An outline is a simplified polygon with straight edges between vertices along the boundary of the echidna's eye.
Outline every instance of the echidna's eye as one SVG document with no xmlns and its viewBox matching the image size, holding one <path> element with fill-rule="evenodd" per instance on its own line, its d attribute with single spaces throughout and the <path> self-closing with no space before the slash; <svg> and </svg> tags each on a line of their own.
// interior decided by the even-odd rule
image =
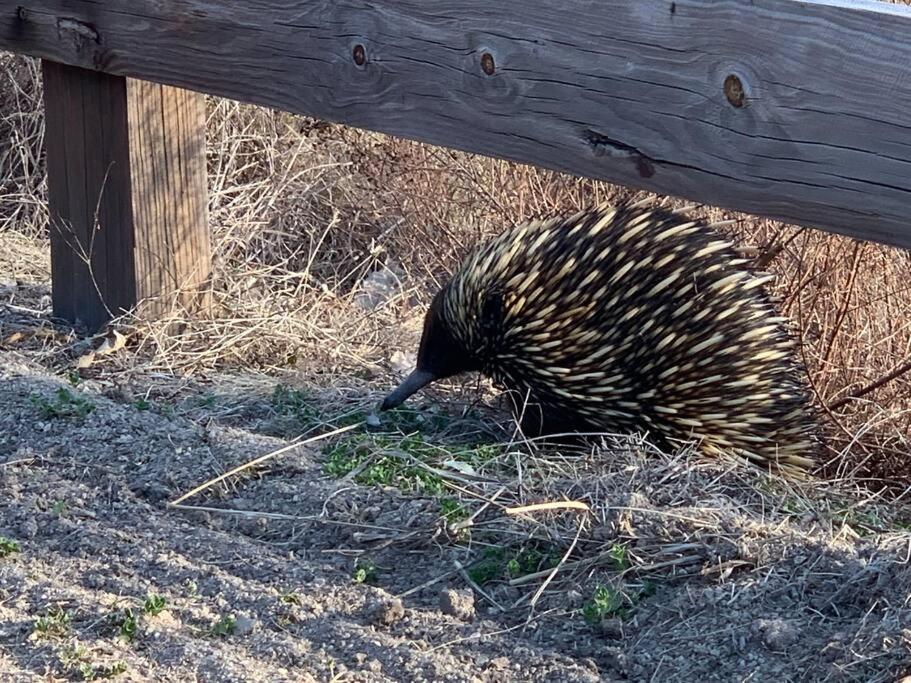
<svg viewBox="0 0 911 683">
<path fill-rule="evenodd" d="M 486 293 L 482 300 L 480 315 L 478 321 L 478 326 L 483 336 L 491 336 L 499 333 L 502 327 L 504 320 L 504 302 L 502 292 L 496 290 Z"/>
</svg>

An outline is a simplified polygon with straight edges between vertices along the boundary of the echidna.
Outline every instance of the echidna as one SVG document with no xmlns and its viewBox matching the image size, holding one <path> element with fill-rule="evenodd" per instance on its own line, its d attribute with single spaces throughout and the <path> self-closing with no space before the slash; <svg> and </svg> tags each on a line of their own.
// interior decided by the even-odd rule
<svg viewBox="0 0 911 683">
<path fill-rule="evenodd" d="M 812 465 L 815 423 L 804 372 L 785 318 L 779 317 L 763 286 L 772 276 L 750 272 L 733 247 L 714 227 L 667 210 L 627 204 L 615 207 L 604 205 L 572 215 L 520 225 L 473 249 L 453 277 L 436 295 L 426 315 L 416 368 L 383 402 L 380 409 L 394 408 L 431 381 L 468 371 L 479 371 L 519 398 L 514 403 L 524 428 L 538 434 L 565 432 L 646 433 L 660 444 L 696 440 L 707 455 L 730 454 L 763 466 L 799 473 Z"/>
</svg>

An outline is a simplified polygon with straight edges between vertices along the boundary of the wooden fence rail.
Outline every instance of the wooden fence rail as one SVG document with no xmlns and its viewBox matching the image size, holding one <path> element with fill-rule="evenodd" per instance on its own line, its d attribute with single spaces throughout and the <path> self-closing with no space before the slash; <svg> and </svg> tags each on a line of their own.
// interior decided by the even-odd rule
<svg viewBox="0 0 911 683">
<path fill-rule="evenodd" d="M 169 0 L 0 0 L 0 48 L 111 76 L 135 78 L 254 103 L 478 153 L 520 161 L 903 247 L 911 246 L 911 7 L 863 0 L 552 0 L 358 0 Z M 49 139 L 66 142 L 67 154 L 77 153 L 71 136 L 98 137 L 89 120 L 77 131 L 63 117 L 52 124 Z M 198 208 L 189 208 L 168 225 L 171 246 L 199 230 L 186 224 L 205 220 Z M 134 194 L 183 193 L 178 183 L 162 188 L 127 180 Z M 130 134 L 131 156 L 154 155 L 154 141 Z M 190 150 L 178 142 L 191 133 L 165 124 L 158 133 L 188 155 Z M 199 271 L 200 258 L 188 257 L 179 274 Z M 66 87 L 50 93 L 49 113 Z M 51 173 L 73 173 L 56 163 Z"/>
</svg>

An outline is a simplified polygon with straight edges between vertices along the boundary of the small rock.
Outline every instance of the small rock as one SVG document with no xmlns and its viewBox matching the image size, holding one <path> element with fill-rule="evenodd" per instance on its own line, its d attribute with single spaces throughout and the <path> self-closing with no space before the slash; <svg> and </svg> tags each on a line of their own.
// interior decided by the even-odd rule
<svg viewBox="0 0 911 683">
<path fill-rule="evenodd" d="M 367 612 L 371 622 L 378 625 L 391 625 L 403 618 L 405 610 L 401 599 L 391 596 L 386 597 L 376 597 L 369 600 L 367 604 Z"/>
<path fill-rule="evenodd" d="M 594 673 L 599 673 L 600 669 L 596 661 L 590 657 L 585 657 L 579 661 L 579 664 L 583 666 L 588 669 Z"/>
<path fill-rule="evenodd" d="M 469 589 L 445 589 L 441 591 L 439 601 L 440 608 L 443 613 L 457 618 L 463 621 L 473 621 L 475 614 L 475 604 L 473 592 Z"/>
<path fill-rule="evenodd" d="M 164 484 L 158 481 L 149 480 L 137 483 L 134 489 L 134 493 L 142 496 L 153 502 L 160 502 L 172 498 L 173 494 L 172 490 Z"/>
<path fill-rule="evenodd" d="M 608 668 L 625 676 L 631 672 L 629 660 L 623 650 L 618 647 L 606 647 L 599 653 L 603 661 Z"/>
<path fill-rule="evenodd" d="M 385 303 L 401 290 L 404 275 L 397 263 L 392 262 L 387 264 L 380 270 L 374 271 L 365 277 L 360 286 L 360 290 L 355 296 L 354 300 L 357 305 L 367 310 L 375 310 Z"/>
<path fill-rule="evenodd" d="M 579 591 L 573 590 L 569 590 L 566 594 L 566 598 L 567 604 L 571 607 L 578 607 L 582 606 L 585 600 L 583 595 Z"/>
<path fill-rule="evenodd" d="M 21 535 L 25 538 L 30 539 L 34 539 L 38 533 L 38 524 L 36 520 L 33 516 L 29 516 L 19 526 Z"/>
<path fill-rule="evenodd" d="M 253 619 L 244 615 L 238 615 L 235 620 L 233 634 L 243 636 L 251 633 L 257 628 L 257 622 Z"/>
<path fill-rule="evenodd" d="M 390 368 L 394 373 L 402 375 L 407 375 L 414 367 L 416 363 L 416 354 L 412 352 L 406 353 L 396 350 L 390 358 Z"/>
<path fill-rule="evenodd" d="M 773 619 L 769 620 L 761 620 L 758 625 L 763 643 L 771 650 L 778 651 L 783 651 L 798 641 L 800 635 L 797 628 L 791 623 L 782 619 Z"/>
<path fill-rule="evenodd" d="M 605 637 L 616 640 L 622 639 L 623 635 L 623 624 L 621 620 L 615 617 L 613 618 L 605 618 L 600 621 L 600 631 Z"/>
<path fill-rule="evenodd" d="M 156 639 L 160 639 L 171 635 L 182 627 L 180 620 L 169 610 L 165 609 L 153 617 L 149 617 L 140 622 L 143 626 L 144 636 L 148 638 Z"/>
<path fill-rule="evenodd" d="M 509 668 L 510 664 L 508 657 L 502 656 L 489 660 L 487 667 L 488 669 L 499 670 L 504 670 Z"/>
</svg>

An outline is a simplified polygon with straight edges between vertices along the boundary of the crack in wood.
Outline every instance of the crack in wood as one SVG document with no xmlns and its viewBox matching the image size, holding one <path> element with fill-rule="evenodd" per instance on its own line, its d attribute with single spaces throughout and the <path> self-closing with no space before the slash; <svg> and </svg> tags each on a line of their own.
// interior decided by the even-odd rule
<svg viewBox="0 0 911 683">
<path fill-rule="evenodd" d="M 70 18 L 59 18 L 57 22 L 58 34 L 69 33 L 73 35 L 75 40 L 79 43 L 93 42 L 100 45 L 100 38 L 98 33 L 94 27 L 84 22 Z"/>
<path fill-rule="evenodd" d="M 583 135 L 585 141 L 598 156 L 623 157 L 632 159 L 635 163 L 638 174 L 642 177 L 649 178 L 654 175 L 656 161 L 634 146 L 611 138 L 599 132 L 589 129 L 585 129 Z"/>
</svg>

